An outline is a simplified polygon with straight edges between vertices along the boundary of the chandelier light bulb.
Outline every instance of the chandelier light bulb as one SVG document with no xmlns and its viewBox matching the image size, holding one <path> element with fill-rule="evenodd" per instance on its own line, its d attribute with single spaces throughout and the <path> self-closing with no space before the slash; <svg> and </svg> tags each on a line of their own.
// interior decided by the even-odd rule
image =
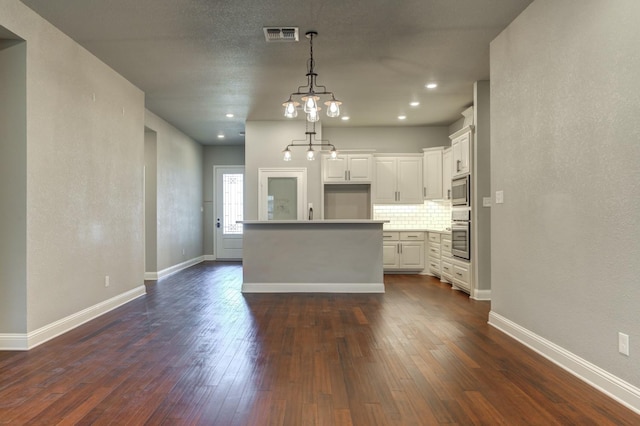
<svg viewBox="0 0 640 426">
<path fill-rule="evenodd" d="M 283 104 L 284 108 L 285 108 L 284 112 L 284 116 L 288 118 L 293 118 L 297 117 L 297 109 L 298 103 L 293 101 L 291 99 L 284 103 Z"/>
<path fill-rule="evenodd" d="M 283 151 L 283 160 L 286 161 L 291 161 L 292 157 L 291 156 L 291 152 L 289 149 L 289 147 L 285 147 L 287 148 Z"/>
<path fill-rule="evenodd" d="M 302 99 L 304 103 L 304 112 L 308 114 L 313 111 L 318 111 L 317 102 L 320 98 L 314 95 L 309 95 L 307 96 L 302 97 Z"/>
<path fill-rule="evenodd" d="M 311 122 L 315 122 L 319 121 L 320 118 L 319 113 L 320 108 L 317 109 L 308 113 L 307 114 L 307 121 Z"/>
<path fill-rule="evenodd" d="M 330 158 L 332 159 L 336 159 L 337 157 L 337 152 L 334 146 L 332 146 L 330 153 Z"/>
<path fill-rule="evenodd" d="M 339 105 L 341 105 L 341 102 L 334 99 L 331 100 L 324 103 L 327 105 L 327 116 L 332 118 L 337 117 L 340 115 L 340 110 Z"/>
<path fill-rule="evenodd" d="M 311 145 L 307 151 L 307 155 L 306 156 L 308 161 L 313 161 L 315 158 L 315 153 Z"/>
</svg>

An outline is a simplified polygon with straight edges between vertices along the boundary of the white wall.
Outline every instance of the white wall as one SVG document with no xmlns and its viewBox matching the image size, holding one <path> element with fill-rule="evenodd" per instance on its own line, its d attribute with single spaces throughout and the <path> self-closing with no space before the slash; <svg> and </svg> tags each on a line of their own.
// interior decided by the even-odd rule
<svg viewBox="0 0 640 426">
<path fill-rule="evenodd" d="M 26 278 L 26 208 L 27 168 L 26 146 L 26 43 L 15 40 L 0 40 L 0 333 L 26 333 Z"/>
<path fill-rule="evenodd" d="M 141 287 L 143 282 L 143 210 L 142 205 L 143 183 L 143 156 L 144 96 L 142 92 L 17 0 L 7 0 L 0 3 L 0 25 L 26 41 L 26 206 L 26 302 L 26 332 L 31 332 L 92 306 Z M 111 286 L 104 287 L 105 274 L 111 277 Z M 0 324 L 0 332 L 4 332 L 5 324 Z"/>
<path fill-rule="evenodd" d="M 504 190 L 504 203 L 492 208 L 492 311 L 637 387 L 640 383 L 640 225 L 640 129 L 638 125 L 640 58 L 638 54 L 640 2 L 633 0 L 601 1 L 568 1 L 536 0 L 491 45 L 491 140 L 492 190 Z M 618 354 L 618 331 L 630 335 L 630 357 Z"/>
<path fill-rule="evenodd" d="M 156 133 L 157 175 L 157 263 L 158 271 L 146 271 L 149 272 L 159 272 L 187 261 L 203 257 L 203 151 L 202 146 L 156 115 L 147 110 L 145 114 L 145 126 Z"/>
<path fill-rule="evenodd" d="M 158 272 L 157 259 L 157 133 L 145 127 L 144 139 L 145 137 L 145 152 L 144 156 L 145 164 L 145 271 L 152 274 Z"/>
</svg>

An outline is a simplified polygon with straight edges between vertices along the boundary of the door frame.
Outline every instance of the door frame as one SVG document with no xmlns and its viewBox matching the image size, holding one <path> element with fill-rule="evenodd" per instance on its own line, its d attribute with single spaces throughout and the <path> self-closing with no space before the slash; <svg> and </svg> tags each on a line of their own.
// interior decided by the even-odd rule
<svg viewBox="0 0 640 426">
<path fill-rule="evenodd" d="M 217 174 L 218 170 L 223 169 L 243 169 L 243 174 L 246 179 L 246 174 L 245 165 L 213 165 L 213 186 L 212 209 L 212 217 L 211 217 L 213 233 L 213 260 L 218 260 L 218 232 L 216 226 L 216 219 L 218 216 L 218 210 Z M 243 191 L 243 199 L 246 186 L 246 180 Z"/>
</svg>

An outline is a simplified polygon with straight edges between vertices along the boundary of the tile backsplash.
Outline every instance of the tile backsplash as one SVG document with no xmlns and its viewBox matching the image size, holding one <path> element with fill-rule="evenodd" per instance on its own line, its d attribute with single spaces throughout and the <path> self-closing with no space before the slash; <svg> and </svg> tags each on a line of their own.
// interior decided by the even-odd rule
<svg viewBox="0 0 640 426">
<path fill-rule="evenodd" d="M 384 229 L 419 229 L 444 230 L 450 226 L 451 222 L 451 205 L 450 201 L 426 201 L 421 205 L 373 205 L 373 220 L 389 220 L 389 223 L 384 224 Z"/>
</svg>

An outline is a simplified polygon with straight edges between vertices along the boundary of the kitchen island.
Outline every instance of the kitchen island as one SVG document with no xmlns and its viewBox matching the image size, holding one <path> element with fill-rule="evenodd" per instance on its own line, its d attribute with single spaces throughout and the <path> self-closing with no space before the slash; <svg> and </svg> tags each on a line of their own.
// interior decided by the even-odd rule
<svg viewBox="0 0 640 426">
<path fill-rule="evenodd" d="M 382 244 L 383 224 L 387 221 L 377 220 L 328 220 L 306 221 L 257 221 L 247 220 L 243 222 L 243 280 L 242 291 L 246 293 L 268 292 L 377 293 L 384 293 Z"/>
</svg>

